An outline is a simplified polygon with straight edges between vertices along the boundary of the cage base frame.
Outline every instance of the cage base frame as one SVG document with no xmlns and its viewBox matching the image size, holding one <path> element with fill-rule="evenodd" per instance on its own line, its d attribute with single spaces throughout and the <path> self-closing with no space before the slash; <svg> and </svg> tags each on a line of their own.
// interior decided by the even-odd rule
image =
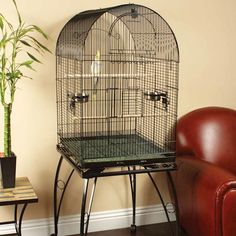
<svg viewBox="0 0 236 236">
<path fill-rule="evenodd" d="M 174 163 L 175 159 L 175 153 L 158 153 L 142 154 L 130 156 L 123 156 L 125 157 L 119 156 L 114 156 L 109 158 L 105 157 L 101 158 L 81 159 L 77 154 L 73 152 L 71 148 L 61 143 L 57 145 L 57 150 L 60 154 L 65 156 L 69 159 L 76 163 L 77 167 L 81 169 L 101 169 L 109 167 L 116 167 L 140 165 L 157 165 L 153 167 L 159 168 L 171 166 L 171 163 Z M 160 162 L 161 163 L 163 163 L 161 165 L 165 165 L 164 166 L 160 166 Z"/>
<path fill-rule="evenodd" d="M 58 224 L 60 215 L 60 211 L 64 195 L 69 182 L 75 170 L 83 180 L 83 193 L 81 209 L 80 228 L 80 235 L 85 236 L 87 235 L 90 216 L 91 211 L 98 177 L 105 177 L 123 175 L 129 175 L 132 198 L 133 218 L 130 230 L 135 232 L 136 228 L 136 220 L 135 222 L 136 214 L 136 175 L 145 173 L 149 176 L 158 195 L 161 200 L 166 216 L 168 222 L 170 227 L 171 235 L 181 236 L 181 232 L 179 220 L 179 216 L 178 201 L 175 186 L 170 173 L 177 170 L 177 165 L 174 163 L 161 163 L 153 165 L 131 166 L 133 167 L 126 166 L 128 170 L 110 170 L 110 168 L 84 169 L 80 168 L 76 162 L 69 158 L 65 155 L 61 155 L 57 168 L 55 176 L 54 185 L 54 193 L 53 197 L 54 211 L 54 234 L 51 234 L 51 236 L 58 236 Z M 151 173 L 155 173 L 157 172 L 165 172 L 167 175 L 172 193 L 173 194 L 176 217 L 176 228 L 177 229 L 173 230 L 168 214 L 167 205 L 165 205 L 160 191 L 156 183 L 152 177 Z M 64 159 L 72 166 L 72 170 L 65 181 L 59 179 L 60 170 Z M 88 196 L 89 180 L 93 178 L 93 185 L 91 194 L 89 200 L 89 204 L 87 212 L 86 210 L 86 203 Z M 59 189 L 61 193 L 59 197 Z"/>
</svg>

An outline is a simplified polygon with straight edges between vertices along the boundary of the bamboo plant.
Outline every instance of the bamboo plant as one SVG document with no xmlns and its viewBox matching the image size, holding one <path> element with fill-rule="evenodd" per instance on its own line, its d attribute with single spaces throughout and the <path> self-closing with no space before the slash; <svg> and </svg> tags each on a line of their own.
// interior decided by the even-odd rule
<svg viewBox="0 0 236 236">
<path fill-rule="evenodd" d="M 23 22 L 20 14 L 15 0 L 12 0 L 16 11 L 18 20 L 16 28 L 8 21 L 4 15 L 0 13 L 0 101 L 3 107 L 4 113 L 4 157 L 10 157 L 13 155 L 11 147 L 11 120 L 12 106 L 13 106 L 16 89 L 16 85 L 18 81 L 24 78 L 33 79 L 24 73 L 29 69 L 34 70 L 32 66 L 35 62 L 40 63 L 34 53 L 41 54 L 46 51 L 50 52 L 48 48 L 38 41 L 34 35 L 36 33 L 42 36 L 46 39 L 49 37 L 44 33 L 42 29 L 35 25 L 28 25 Z"/>
</svg>

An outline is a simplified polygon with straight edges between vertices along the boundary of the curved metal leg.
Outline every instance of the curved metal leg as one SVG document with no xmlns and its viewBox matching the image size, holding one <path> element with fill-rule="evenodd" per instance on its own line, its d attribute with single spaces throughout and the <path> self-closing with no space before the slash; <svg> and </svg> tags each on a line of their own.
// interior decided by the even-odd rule
<svg viewBox="0 0 236 236">
<path fill-rule="evenodd" d="M 54 209 L 54 234 L 51 235 L 53 236 L 53 235 L 57 236 L 58 234 L 58 216 L 57 212 L 58 214 L 57 205 L 57 186 L 58 178 L 61 166 L 63 159 L 63 157 L 61 156 L 59 161 L 58 164 L 55 176 L 54 183 L 54 195 L 53 199 Z"/>
<path fill-rule="evenodd" d="M 96 187 L 97 179 L 97 177 L 95 177 L 92 190 L 91 194 L 90 199 L 88 210 L 86 224 L 85 235 L 87 235 L 89 223 L 90 216 L 92 208 L 93 201 Z"/>
<path fill-rule="evenodd" d="M 62 190 L 60 201 L 59 200 L 57 215 L 59 219 L 59 216 L 62 202 L 64 195 L 65 191 L 70 180 L 74 172 L 74 169 L 73 169 L 68 177 L 67 181 L 66 182 L 65 184 L 63 181 L 63 188 L 59 188 Z"/>
<path fill-rule="evenodd" d="M 179 211 L 178 202 L 177 195 L 174 183 L 171 175 L 169 171 L 167 171 L 167 175 L 169 182 L 171 186 L 172 191 L 174 199 L 174 203 L 176 216 L 176 235 L 179 236 L 181 235 L 180 221 L 179 218 Z"/>
<path fill-rule="evenodd" d="M 15 204 L 14 217 L 14 219 L 15 229 L 18 234 L 17 220 L 17 212 L 18 206 L 19 205 Z"/>
<path fill-rule="evenodd" d="M 25 210 L 27 206 L 27 203 L 25 203 L 22 208 L 21 211 L 19 219 L 19 221 L 17 220 L 18 204 L 15 204 L 14 217 L 14 221 L 16 233 L 19 236 L 21 236 L 22 235 L 21 230 L 23 217 Z"/>
<path fill-rule="evenodd" d="M 50 234 L 53 236 L 53 235 L 56 236 L 58 235 L 58 224 L 60 213 L 60 211 L 64 195 L 65 192 L 69 182 L 74 172 L 74 169 L 71 171 L 68 177 L 66 182 L 59 180 L 59 175 L 61 167 L 62 162 L 63 160 L 63 156 L 61 156 L 60 160 L 59 160 L 55 176 L 54 185 L 54 196 L 53 200 L 54 206 L 54 234 Z M 61 194 L 58 204 L 58 189 L 62 191 Z M 62 184 L 61 186 L 59 185 Z"/>
<path fill-rule="evenodd" d="M 89 183 L 89 179 L 84 179 L 83 188 L 82 206 L 81 207 L 81 214 L 80 229 L 80 236 L 84 236 L 85 235 L 84 232 L 85 216 L 86 205 L 87 195 Z"/>
<path fill-rule="evenodd" d="M 89 201 L 88 211 L 86 213 L 86 203 L 88 191 L 89 183 L 89 179 L 84 179 L 83 197 L 82 202 L 81 213 L 80 230 L 80 236 L 82 236 L 87 235 L 89 223 L 92 206 L 95 192 L 97 180 L 97 176 L 96 178 L 95 176 L 92 189 Z M 87 216 L 86 220 L 85 217 L 85 216 Z"/>
<path fill-rule="evenodd" d="M 136 231 L 136 174 L 129 174 L 130 183 L 132 198 L 133 215 L 133 218 L 131 226 L 131 230 L 132 232 Z M 129 172 L 130 171 L 130 167 L 128 167 Z M 135 167 L 132 168 L 135 170 Z"/>
<path fill-rule="evenodd" d="M 22 223 L 24 212 L 27 206 L 27 204 L 26 202 L 23 206 L 23 208 L 22 208 L 19 220 L 18 227 L 18 235 L 21 236 L 22 235 L 21 230 Z"/>
<path fill-rule="evenodd" d="M 174 235 L 174 234 L 171 223 L 167 209 L 163 198 L 162 197 L 161 193 L 151 174 L 152 173 L 147 173 L 153 184 L 156 191 L 158 195 L 162 205 L 164 209 L 167 220 L 170 226 L 171 234 Z"/>
</svg>

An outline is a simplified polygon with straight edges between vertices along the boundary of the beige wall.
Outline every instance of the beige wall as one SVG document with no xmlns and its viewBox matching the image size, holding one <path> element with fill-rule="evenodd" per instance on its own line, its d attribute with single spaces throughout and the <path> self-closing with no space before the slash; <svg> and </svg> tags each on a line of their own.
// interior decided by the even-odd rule
<svg viewBox="0 0 236 236">
<path fill-rule="evenodd" d="M 175 33 L 179 44 L 180 54 L 180 69 L 179 116 L 195 108 L 213 105 L 230 107 L 236 109 L 236 96 L 235 92 L 236 84 L 236 62 L 235 58 L 236 50 L 236 31 L 235 27 L 236 19 L 236 0 L 200 0 L 196 1 L 182 0 L 142 0 L 137 0 L 136 3 L 149 7 L 156 11 L 167 20 Z M 47 54 L 42 59 L 44 65 L 36 65 L 37 73 L 31 73 L 35 80 L 24 80 L 19 83 L 13 113 L 12 129 L 13 141 L 13 148 L 18 157 L 17 164 L 17 175 L 29 177 L 39 197 L 39 203 L 29 207 L 26 214 L 27 219 L 52 217 L 52 198 L 53 180 L 56 166 L 59 156 L 55 149 L 56 141 L 56 111 L 55 88 L 55 56 Z M 106 7 L 128 2 L 117 0 L 98 0 L 94 1 L 76 0 L 49 0 L 38 1 L 34 0 L 18 0 L 18 6 L 26 22 L 39 25 L 50 35 L 51 39 L 48 43 L 48 47 L 54 52 L 57 37 L 64 24 L 74 15 L 85 10 Z M 101 211 L 129 207 L 131 202 L 129 191 L 128 181 L 127 177 L 114 177 L 99 180 L 94 205 L 94 211 Z M 64 215 L 79 213 L 82 183 L 77 174 L 73 177 L 66 196 L 65 203 L 62 210 Z M 138 193 L 138 205 L 148 205 L 158 203 L 148 179 L 143 176 L 139 176 Z M 10 19 L 15 19 L 13 7 L 10 0 L 0 0 L 1 11 Z M 167 194 L 167 190 L 163 175 L 159 174 L 155 177 L 160 181 L 161 189 Z M 63 170 L 64 174 L 68 173 L 69 169 L 67 165 Z M 9 208 L 4 213 L 8 214 Z"/>
</svg>

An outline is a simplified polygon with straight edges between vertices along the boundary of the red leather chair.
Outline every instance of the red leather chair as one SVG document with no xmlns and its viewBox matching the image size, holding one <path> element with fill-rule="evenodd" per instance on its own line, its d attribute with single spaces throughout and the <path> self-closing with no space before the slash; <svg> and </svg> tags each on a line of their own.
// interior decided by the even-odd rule
<svg viewBox="0 0 236 236">
<path fill-rule="evenodd" d="M 236 111 L 228 108 L 212 107 L 208 107 L 195 110 L 185 115 L 177 121 L 177 162 L 179 169 L 175 173 L 174 179 L 176 187 L 179 205 L 180 217 L 180 222 L 182 227 L 189 236 L 236 236 Z"/>
</svg>

